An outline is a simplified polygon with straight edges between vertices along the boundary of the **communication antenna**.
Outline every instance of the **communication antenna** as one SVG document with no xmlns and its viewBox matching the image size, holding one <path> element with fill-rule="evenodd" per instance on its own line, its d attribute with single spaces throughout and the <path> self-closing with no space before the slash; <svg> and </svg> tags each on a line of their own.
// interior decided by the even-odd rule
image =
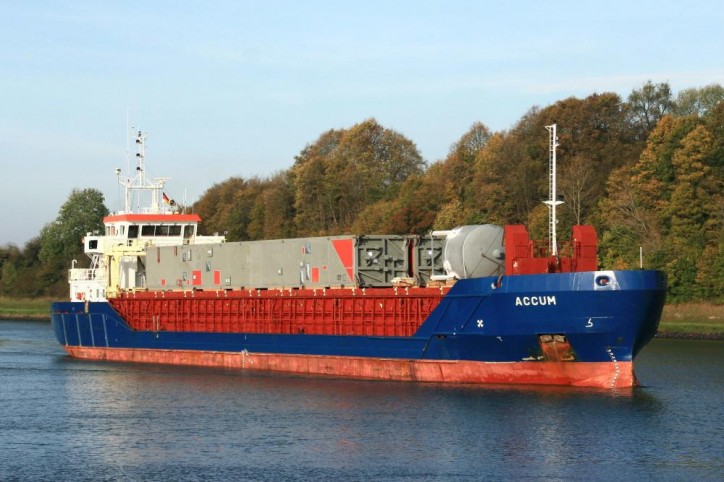
<svg viewBox="0 0 724 482">
<path fill-rule="evenodd" d="M 149 178 L 146 173 L 145 156 L 145 146 L 148 135 L 140 130 L 139 129 L 132 139 L 136 149 L 135 157 L 136 161 L 135 173 L 133 177 L 124 178 L 122 181 L 120 175 L 120 169 L 115 170 L 120 185 L 123 186 L 125 192 L 124 201 L 124 213 L 128 214 L 133 213 L 146 213 L 155 214 L 168 212 L 170 209 L 162 205 L 162 199 L 166 199 L 163 191 L 165 184 L 168 178 L 163 177 L 153 178 Z M 144 203 L 147 199 L 150 194 L 150 204 L 142 209 L 141 206 L 142 196 Z M 136 207 L 135 211 L 133 210 L 134 198 L 136 203 Z"/>
<path fill-rule="evenodd" d="M 558 256 L 556 232 L 557 219 L 556 214 L 556 207 L 564 202 L 557 199 L 556 184 L 556 148 L 558 147 L 557 126 L 555 123 L 549 126 L 545 126 L 549 133 L 549 199 L 543 202 L 549 207 L 549 240 L 550 252 L 552 256 Z"/>
<path fill-rule="evenodd" d="M 129 176 L 131 172 L 131 133 L 134 128 L 130 122 L 130 111 L 128 106 L 126 109 L 126 131 L 125 135 L 126 147 L 126 172 Z"/>
</svg>

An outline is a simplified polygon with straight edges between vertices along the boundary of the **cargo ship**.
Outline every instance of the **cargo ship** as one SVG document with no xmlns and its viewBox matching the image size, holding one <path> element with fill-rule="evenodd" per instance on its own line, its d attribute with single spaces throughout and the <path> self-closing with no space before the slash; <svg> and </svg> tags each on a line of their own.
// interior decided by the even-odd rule
<svg viewBox="0 0 724 482">
<path fill-rule="evenodd" d="M 573 226 L 569 241 L 559 243 L 556 234 L 556 125 L 548 126 L 550 143 L 549 238 L 541 242 L 532 241 L 525 226 L 471 225 L 421 236 L 381 235 L 350 235 L 257 241 L 227 242 L 223 235 L 201 236 L 199 230 L 200 216 L 187 213 L 164 193 L 166 179 L 145 177 L 145 133 L 135 135 L 137 165 L 134 176 L 117 180 L 125 189 L 125 208 L 104 218 L 105 233 L 89 233 L 82 239 L 91 267 L 69 269 L 70 300 L 51 304 L 52 326 L 57 339 L 70 356 L 83 359 L 201 366 L 347 378 L 446 383 L 540 384 L 616 388 L 636 386 L 633 359 L 656 333 L 665 298 L 665 274 L 652 270 L 599 270 L 597 264 L 597 233 L 591 225 Z"/>
</svg>

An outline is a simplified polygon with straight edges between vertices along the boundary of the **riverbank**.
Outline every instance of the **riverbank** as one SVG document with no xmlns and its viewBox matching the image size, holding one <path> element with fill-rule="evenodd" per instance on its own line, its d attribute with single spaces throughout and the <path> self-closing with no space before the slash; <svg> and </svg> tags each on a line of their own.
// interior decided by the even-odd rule
<svg viewBox="0 0 724 482">
<path fill-rule="evenodd" d="M 717 305 L 709 303 L 689 303 L 676 305 L 666 305 L 663 312 L 657 338 L 724 340 L 724 305 Z M 53 300 L 44 298 L 28 299 L 0 298 L 0 319 L 49 321 L 50 306 Z"/>
<path fill-rule="evenodd" d="M 670 304 L 665 306 L 657 335 L 657 338 L 703 339 L 724 340 L 724 305 L 718 305 L 710 303 L 687 303 L 678 305 Z"/>
<path fill-rule="evenodd" d="M 16 298 L 0 297 L 0 319 L 34 320 L 41 321 L 50 321 L 50 305 L 54 300 L 47 298 Z"/>
</svg>

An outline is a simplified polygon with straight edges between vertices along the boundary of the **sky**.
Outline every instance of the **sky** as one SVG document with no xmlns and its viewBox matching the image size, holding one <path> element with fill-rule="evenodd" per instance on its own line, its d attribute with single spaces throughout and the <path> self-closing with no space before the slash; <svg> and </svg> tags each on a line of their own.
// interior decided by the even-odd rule
<svg viewBox="0 0 724 482">
<path fill-rule="evenodd" d="M 149 175 L 168 177 L 168 196 L 192 204 L 210 187 L 233 176 L 266 176 L 292 167 L 294 156 L 328 129 L 348 128 L 371 117 L 413 141 L 428 164 L 444 158 L 451 147 L 476 121 L 495 131 L 509 130 L 533 106 L 543 107 L 572 96 L 582 99 L 594 93 L 615 92 L 624 99 L 647 81 L 668 82 L 675 94 L 683 89 L 724 82 L 724 5 L 719 1 L 488 1 L 369 0 L 364 2 L 299 0 L 219 1 L 86 1 L 0 0 L 0 202 L 0 245 L 23 245 L 54 219 L 73 189 L 95 188 L 103 192 L 110 211 L 120 210 L 116 168 L 127 169 L 128 126 L 147 132 L 146 163 Z"/>
</svg>

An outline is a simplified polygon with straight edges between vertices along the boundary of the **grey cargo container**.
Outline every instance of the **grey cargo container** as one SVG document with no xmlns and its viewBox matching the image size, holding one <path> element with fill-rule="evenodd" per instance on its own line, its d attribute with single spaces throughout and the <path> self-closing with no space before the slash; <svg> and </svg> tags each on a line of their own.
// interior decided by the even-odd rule
<svg viewBox="0 0 724 482">
<path fill-rule="evenodd" d="M 182 287 L 201 289 L 256 288 L 336 287 L 340 286 L 381 287 L 392 286 L 394 278 L 406 278 L 412 276 L 410 265 L 410 239 L 404 236 L 343 236 L 304 238 L 148 248 L 146 258 L 146 286 L 150 289 L 169 289 Z"/>
</svg>

